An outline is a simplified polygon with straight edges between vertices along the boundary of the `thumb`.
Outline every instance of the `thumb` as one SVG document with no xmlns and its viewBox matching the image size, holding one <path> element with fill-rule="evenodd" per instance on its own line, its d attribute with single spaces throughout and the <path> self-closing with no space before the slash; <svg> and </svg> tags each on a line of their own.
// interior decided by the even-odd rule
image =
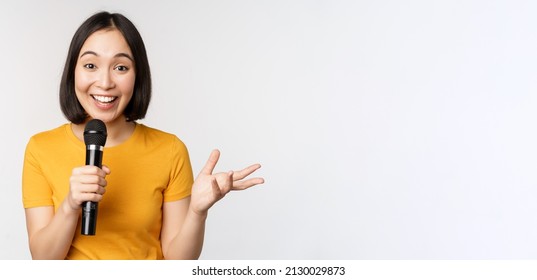
<svg viewBox="0 0 537 280">
<path fill-rule="evenodd" d="M 102 165 L 102 169 L 108 176 L 111 172 L 111 171 L 109 167 L 105 165 Z"/>
</svg>

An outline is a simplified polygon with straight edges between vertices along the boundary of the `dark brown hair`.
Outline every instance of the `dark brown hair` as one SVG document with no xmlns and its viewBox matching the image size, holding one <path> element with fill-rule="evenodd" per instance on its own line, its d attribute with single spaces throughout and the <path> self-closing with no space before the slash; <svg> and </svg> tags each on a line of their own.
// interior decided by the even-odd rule
<svg viewBox="0 0 537 280">
<path fill-rule="evenodd" d="M 146 50 L 141 36 L 132 22 L 124 16 L 118 13 L 100 12 L 89 18 L 78 28 L 73 37 L 70 45 L 61 81 L 59 94 L 61 110 L 67 119 L 73 123 L 78 124 L 84 123 L 88 116 L 76 97 L 74 73 L 81 48 L 88 37 L 97 31 L 105 29 L 116 29 L 121 32 L 130 48 L 133 56 L 136 73 L 133 95 L 129 103 L 124 110 L 124 114 L 128 121 L 134 121 L 145 117 L 151 98 L 151 78 L 149 65 Z"/>
</svg>

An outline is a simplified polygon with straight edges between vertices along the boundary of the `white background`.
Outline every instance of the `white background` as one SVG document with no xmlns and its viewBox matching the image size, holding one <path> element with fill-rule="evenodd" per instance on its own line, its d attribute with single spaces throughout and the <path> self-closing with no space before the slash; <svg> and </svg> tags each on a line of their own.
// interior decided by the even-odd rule
<svg viewBox="0 0 537 280">
<path fill-rule="evenodd" d="M 459 1 L 396 0 L 364 1 L 274 1 L 7 1 L 0 3 L 0 54 L 1 134 L 0 259 L 30 259 L 21 198 L 21 176 L 24 149 L 30 135 L 65 124 L 58 102 L 59 83 L 70 39 L 83 20 L 101 9 L 123 13 L 135 23 L 145 40 L 153 75 L 154 95 L 147 118 L 141 122 L 178 135 L 188 146 L 196 175 L 214 147 L 223 153 L 217 170 L 239 169 L 256 161 L 264 165 L 258 174 L 266 178 L 266 184 L 244 192 L 232 193 L 210 211 L 202 259 L 520 259 L 537 257 L 537 133 L 534 125 L 537 118 L 537 2 L 517 0 L 495 1 L 481 0 Z"/>
</svg>

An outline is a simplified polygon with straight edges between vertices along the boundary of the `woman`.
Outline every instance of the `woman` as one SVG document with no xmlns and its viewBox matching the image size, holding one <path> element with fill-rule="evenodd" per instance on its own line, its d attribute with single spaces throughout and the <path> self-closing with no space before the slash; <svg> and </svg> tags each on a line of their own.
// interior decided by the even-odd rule
<svg viewBox="0 0 537 280">
<path fill-rule="evenodd" d="M 134 25 L 122 15 L 101 12 L 87 19 L 73 36 L 63 74 L 60 89 L 60 102 L 63 113 L 70 122 L 55 129 L 34 135 L 28 143 L 25 155 L 23 178 L 23 201 L 25 209 L 30 251 L 33 259 L 198 259 L 202 250 L 206 219 L 209 208 L 231 190 L 242 190 L 264 182 L 262 178 L 244 179 L 260 167 L 258 163 L 239 171 L 212 174 L 219 157 L 219 150 L 214 150 L 200 173 L 194 181 L 187 149 L 184 144 L 174 135 L 136 123 L 145 116 L 151 96 L 151 76 L 145 48 L 142 39 Z M 100 119 L 107 125 L 107 136 L 102 167 L 84 166 L 85 148 L 83 137 L 84 125 L 92 119 Z M 81 204 L 85 201 L 100 202 L 96 236 L 80 235 Z"/>
</svg>

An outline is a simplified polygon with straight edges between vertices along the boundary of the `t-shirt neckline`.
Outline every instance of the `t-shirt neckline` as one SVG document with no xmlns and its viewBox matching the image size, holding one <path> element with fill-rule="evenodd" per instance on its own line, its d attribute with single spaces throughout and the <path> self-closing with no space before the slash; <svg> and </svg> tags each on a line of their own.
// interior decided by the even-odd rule
<svg viewBox="0 0 537 280">
<path fill-rule="evenodd" d="M 133 132 L 129 137 L 128 139 L 121 143 L 117 145 L 110 147 L 106 147 L 103 149 L 107 150 L 111 150 L 127 146 L 137 138 L 143 128 L 143 125 L 135 122 L 135 128 Z M 64 126 L 67 137 L 77 146 L 83 148 L 85 147 L 85 142 L 77 138 L 72 129 L 72 123 L 68 123 L 64 125 Z"/>
</svg>

